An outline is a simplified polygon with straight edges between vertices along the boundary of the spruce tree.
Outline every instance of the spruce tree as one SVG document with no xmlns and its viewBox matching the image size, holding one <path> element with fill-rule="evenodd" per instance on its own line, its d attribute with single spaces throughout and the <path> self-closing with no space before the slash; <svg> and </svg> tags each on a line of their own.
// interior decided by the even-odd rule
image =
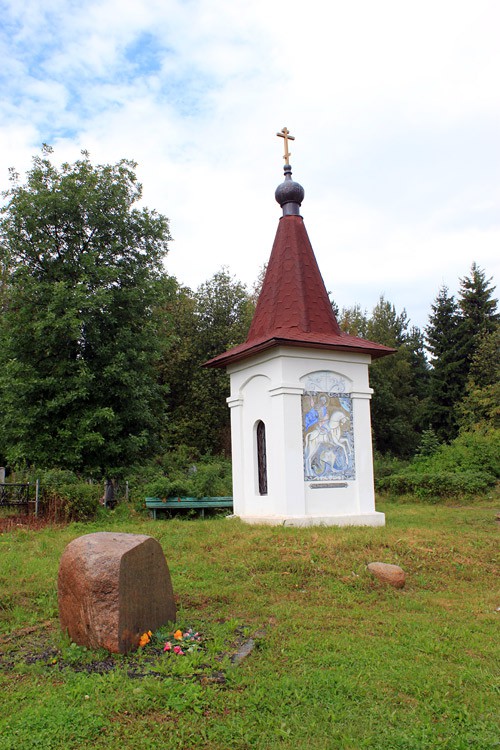
<svg viewBox="0 0 500 750">
<path fill-rule="evenodd" d="M 474 262 L 471 267 L 470 275 L 460 280 L 459 303 L 460 313 L 459 318 L 460 334 L 464 364 L 464 382 L 466 381 L 475 354 L 483 338 L 493 332 L 499 319 L 497 312 L 497 301 L 493 296 L 496 287 L 490 285 L 491 279 L 487 279 L 484 271 Z"/>
<path fill-rule="evenodd" d="M 371 318 L 367 321 L 365 334 L 368 339 L 393 347 L 397 350 L 394 355 L 375 361 L 370 368 L 370 382 L 374 390 L 372 401 L 372 424 L 375 448 L 380 452 L 402 457 L 409 457 L 413 455 L 418 445 L 422 428 L 422 406 L 425 393 L 425 382 L 427 378 L 427 366 L 422 348 L 422 337 L 418 329 L 414 327 L 408 330 L 409 325 L 406 310 L 398 315 L 394 306 L 382 296 L 372 312 Z"/>
<path fill-rule="evenodd" d="M 449 442 L 458 432 L 456 406 L 462 397 L 466 379 L 465 366 L 465 357 L 459 328 L 460 324 L 459 308 L 453 295 L 450 295 L 447 286 L 442 286 L 432 306 L 432 311 L 429 317 L 429 325 L 425 328 L 427 348 L 431 356 L 431 368 L 429 386 L 429 394 L 426 413 L 428 426 L 432 427 L 440 440 Z"/>
<path fill-rule="evenodd" d="M 470 369 L 465 396 L 459 405 L 459 420 L 462 431 L 476 429 L 487 430 L 493 428 L 500 429 L 500 324 L 496 323 L 494 331 L 482 337 L 473 357 Z"/>
</svg>

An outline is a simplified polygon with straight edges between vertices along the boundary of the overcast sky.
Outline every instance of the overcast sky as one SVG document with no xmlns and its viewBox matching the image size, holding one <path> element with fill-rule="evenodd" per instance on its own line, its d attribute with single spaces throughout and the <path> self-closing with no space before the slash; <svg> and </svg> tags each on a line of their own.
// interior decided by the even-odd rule
<svg viewBox="0 0 500 750">
<path fill-rule="evenodd" d="M 474 260 L 498 281 L 500 266 L 500 43 L 500 2 L 493 0 L 217 0 L 0 0 L 0 187 L 7 188 L 10 165 L 23 174 L 44 141 L 55 147 L 55 161 L 75 161 L 86 148 L 94 163 L 113 163 L 123 157 L 138 161 L 138 175 L 144 186 L 144 204 L 169 216 L 173 238 L 166 269 L 194 289 L 224 265 L 242 282 L 251 285 L 269 256 L 281 210 L 273 198 L 276 186 L 283 180 L 283 141 L 274 134 L 286 125 L 296 139 L 291 145 L 293 176 L 306 189 L 301 211 L 328 290 L 341 307 L 357 303 L 370 310 L 382 293 L 419 326 L 425 325 L 431 304 L 443 283 L 454 293 Z"/>
</svg>

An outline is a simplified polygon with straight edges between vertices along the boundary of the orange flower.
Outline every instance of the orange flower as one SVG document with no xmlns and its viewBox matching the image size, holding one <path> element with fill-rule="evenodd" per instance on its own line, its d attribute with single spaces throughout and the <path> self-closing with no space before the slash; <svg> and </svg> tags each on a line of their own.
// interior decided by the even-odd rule
<svg viewBox="0 0 500 750">
<path fill-rule="evenodd" d="M 174 634 L 174 638 L 178 640 L 182 640 L 183 636 L 182 632 L 179 628 Z"/>
<path fill-rule="evenodd" d="M 148 643 L 149 643 L 151 635 L 152 635 L 151 631 L 147 631 L 149 632 L 142 634 L 139 640 L 139 647 L 143 647 Z"/>
</svg>

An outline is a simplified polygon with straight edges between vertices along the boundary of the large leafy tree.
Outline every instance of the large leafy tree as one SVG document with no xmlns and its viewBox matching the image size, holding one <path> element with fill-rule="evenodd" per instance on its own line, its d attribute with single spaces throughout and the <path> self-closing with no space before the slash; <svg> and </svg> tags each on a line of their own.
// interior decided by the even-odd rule
<svg viewBox="0 0 500 750">
<path fill-rule="evenodd" d="M 242 342 L 246 339 L 254 310 L 254 306 L 246 287 L 229 273 L 228 268 L 222 268 L 207 281 L 198 287 L 195 297 L 196 301 L 196 349 L 197 359 L 200 364 Z M 229 378 L 224 369 L 212 369 L 198 368 L 193 375 L 193 403 L 197 405 L 199 416 L 197 428 L 192 434 L 197 434 L 197 443 L 202 449 L 230 453 L 230 417 L 226 399 L 229 394 Z"/>
<path fill-rule="evenodd" d="M 175 351 L 166 348 L 162 366 L 165 380 L 168 384 L 169 422 L 167 433 L 167 441 L 170 446 L 182 443 L 203 453 L 230 452 L 230 417 L 226 402 L 229 391 L 229 378 L 223 369 L 203 369 L 202 364 L 211 358 L 242 342 L 246 339 L 254 308 L 251 296 L 244 285 L 233 277 L 226 268 L 222 268 L 194 292 L 178 286 L 171 298 L 172 312 L 175 323 L 174 338 L 177 342 Z"/>
<path fill-rule="evenodd" d="M 2 297 L 3 309 L 0 324 L 0 427 L 2 452 L 10 463 L 28 462 L 108 475 L 151 451 L 162 422 L 163 402 L 155 365 L 160 344 L 157 321 L 151 308 L 164 272 L 162 264 L 170 237 L 167 218 L 155 212 L 133 206 L 141 198 L 141 187 L 135 175 L 135 163 L 123 159 L 115 165 L 93 166 L 84 151 L 80 160 L 58 168 L 51 162 L 51 148 L 44 147 L 42 155 L 35 158 L 24 185 L 20 185 L 15 174 L 2 213 L 0 232 L 3 261 L 7 271 Z"/>
<path fill-rule="evenodd" d="M 199 355 L 197 351 L 197 335 L 196 302 L 194 294 L 191 289 L 178 283 L 176 279 L 169 277 L 164 281 L 162 300 L 157 312 L 163 328 L 162 338 L 164 346 L 159 364 L 159 373 L 160 381 L 165 387 L 165 393 L 168 415 L 163 444 L 166 449 L 174 448 L 182 444 L 194 448 L 195 442 L 192 438 L 192 423 L 197 421 L 196 404 L 192 395 L 192 382 L 199 365 Z"/>
</svg>

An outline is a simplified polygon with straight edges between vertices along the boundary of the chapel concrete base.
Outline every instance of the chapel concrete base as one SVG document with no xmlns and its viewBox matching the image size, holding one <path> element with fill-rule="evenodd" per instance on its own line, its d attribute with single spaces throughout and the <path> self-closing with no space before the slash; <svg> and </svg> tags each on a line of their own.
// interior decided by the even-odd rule
<svg viewBox="0 0 500 750">
<path fill-rule="evenodd" d="M 369 514 L 357 515 L 327 516 L 262 516 L 240 515 L 235 517 L 246 523 L 252 524 L 277 525 L 296 527 L 327 526 L 360 526 L 383 527 L 385 524 L 385 514 L 381 512 L 374 512 Z"/>
</svg>

